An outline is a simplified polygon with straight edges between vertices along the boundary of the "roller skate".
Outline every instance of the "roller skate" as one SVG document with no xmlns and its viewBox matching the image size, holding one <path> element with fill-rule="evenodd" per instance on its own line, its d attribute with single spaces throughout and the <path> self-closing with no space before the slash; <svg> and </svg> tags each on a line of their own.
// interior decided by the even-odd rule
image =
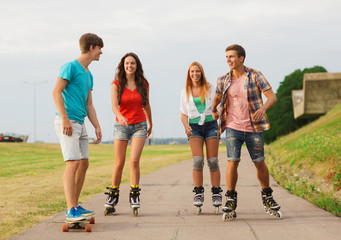
<svg viewBox="0 0 341 240">
<path fill-rule="evenodd" d="M 138 208 L 140 208 L 140 198 L 139 200 L 140 190 L 141 190 L 138 185 L 131 185 L 130 191 L 129 198 L 130 205 L 133 210 L 134 217 L 138 215 Z"/>
<path fill-rule="evenodd" d="M 269 187 L 262 190 L 261 189 L 261 194 L 264 207 L 266 213 L 274 216 L 279 219 L 283 218 L 282 217 L 282 213 L 278 210 L 280 209 L 280 205 L 276 203 L 276 202 L 273 198 L 272 194 L 273 190 Z"/>
<path fill-rule="evenodd" d="M 200 187 L 194 187 L 194 188 L 193 192 L 195 193 L 194 198 L 194 203 L 193 203 L 197 208 L 197 212 L 198 216 L 200 214 L 202 210 L 201 209 L 202 204 L 203 206 L 204 198 L 204 189 L 201 185 Z"/>
<path fill-rule="evenodd" d="M 237 192 L 233 190 L 229 191 L 227 191 L 225 195 L 226 197 L 226 202 L 223 208 L 222 209 L 224 213 L 223 216 L 223 221 L 228 221 L 236 218 L 237 216 L 235 209 L 236 209 L 237 205 Z"/>
<path fill-rule="evenodd" d="M 109 195 L 105 204 L 106 210 L 105 208 L 104 215 L 107 216 L 115 212 L 116 211 L 115 206 L 117 205 L 119 198 L 119 188 L 118 186 L 114 186 L 112 187 L 108 187 L 106 188 L 110 191 L 104 193 L 108 195 Z"/>
<path fill-rule="evenodd" d="M 219 214 L 219 208 L 222 204 L 222 195 L 219 193 L 223 191 L 220 187 L 212 187 L 211 189 L 212 195 L 212 199 L 213 205 L 215 208 L 216 215 L 217 214 Z"/>
</svg>

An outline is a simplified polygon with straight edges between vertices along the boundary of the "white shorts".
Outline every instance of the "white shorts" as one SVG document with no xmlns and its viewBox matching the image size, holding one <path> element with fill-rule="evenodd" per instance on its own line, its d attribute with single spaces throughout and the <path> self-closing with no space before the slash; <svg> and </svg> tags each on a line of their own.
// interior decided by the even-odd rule
<svg viewBox="0 0 341 240">
<path fill-rule="evenodd" d="M 64 160 L 64 161 L 75 160 L 88 159 L 89 140 L 85 125 L 71 119 L 72 127 L 72 136 L 68 136 L 63 134 L 62 123 L 62 119 L 56 114 L 55 123 L 55 129 L 57 136 L 60 141 L 60 144 Z"/>
</svg>

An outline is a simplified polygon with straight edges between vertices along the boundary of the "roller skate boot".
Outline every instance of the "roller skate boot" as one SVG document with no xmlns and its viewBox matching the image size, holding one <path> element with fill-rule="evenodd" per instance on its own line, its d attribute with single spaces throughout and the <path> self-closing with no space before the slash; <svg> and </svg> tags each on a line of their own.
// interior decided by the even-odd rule
<svg viewBox="0 0 341 240">
<path fill-rule="evenodd" d="M 138 208 L 140 208 L 140 198 L 139 200 L 140 190 L 139 185 L 131 185 L 130 191 L 129 198 L 130 205 L 133 210 L 134 217 L 138 215 Z"/>
<path fill-rule="evenodd" d="M 283 218 L 282 217 L 282 213 L 278 210 L 280 209 L 280 205 L 276 203 L 276 202 L 273 198 L 272 194 L 273 190 L 269 187 L 262 190 L 261 189 L 261 194 L 264 207 L 266 213 L 274 216 L 279 219 Z"/>
<path fill-rule="evenodd" d="M 225 195 L 226 197 L 226 202 L 223 208 L 222 209 L 224 213 L 223 216 L 223 221 L 226 221 L 231 220 L 237 217 L 237 215 L 235 210 L 237 207 L 237 192 L 234 190 L 230 190 L 232 191 L 227 191 Z"/>
<path fill-rule="evenodd" d="M 108 195 L 107 200 L 105 204 L 106 210 L 105 208 L 104 215 L 106 216 L 111 214 L 115 212 L 116 211 L 115 207 L 117 204 L 119 200 L 119 188 L 118 186 L 114 186 L 112 187 L 108 187 L 106 188 L 110 191 L 104 193 Z"/>
<path fill-rule="evenodd" d="M 211 189 L 212 195 L 212 199 L 213 205 L 215 208 L 216 215 L 217 214 L 219 214 L 219 208 L 222 204 L 222 195 L 219 193 L 223 191 L 220 187 L 212 187 Z"/>
<path fill-rule="evenodd" d="M 194 187 L 194 188 L 193 192 L 195 193 L 194 198 L 194 203 L 193 203 L 197 208 L 197 214 L 199 215 L 201 212 L 201 206 L 203 205 L 204 199 L 204 189 L 201 185 L 200 187 Z"/>
</svg>

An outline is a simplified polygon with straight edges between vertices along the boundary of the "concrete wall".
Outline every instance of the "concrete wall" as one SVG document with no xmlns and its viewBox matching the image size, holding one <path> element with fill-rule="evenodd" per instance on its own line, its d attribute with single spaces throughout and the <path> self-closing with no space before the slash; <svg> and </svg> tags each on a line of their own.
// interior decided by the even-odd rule
<svg viewBox="0 0 341 240">
<path fill-rule="evenodd" d="M 303 90 L 293 90 L 292 94 L 294 113 L 295 118 L 306 118 L 313 117 L 325 114 L 338 104 L 341 104 L 341 73 L 312 73 L 308 74 L 304 74 L 303 85 Z"/>
</svg>

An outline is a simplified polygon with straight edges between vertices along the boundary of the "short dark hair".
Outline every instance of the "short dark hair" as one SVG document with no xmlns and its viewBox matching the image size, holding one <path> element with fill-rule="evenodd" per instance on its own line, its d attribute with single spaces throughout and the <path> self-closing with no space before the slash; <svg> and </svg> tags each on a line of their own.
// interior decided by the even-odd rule
<svg viewBox="0 0 341 240">
<path fill-rule="evenodd" d="M 86 53 L 90 50 L 90 46 L 94 46 L 92 47 L 98 46 L 102 48 L 104 46 L 103 41 L 102 39 L 95 34 L 91 33 L 85 33 L 80 37 L 79 42 L 80 48 L 82 53 Z"/>
<path fill-rule="evenodd" d="M 242 57 L 243 55 L 244 59 L 244 61 L 246 56 L 245 49 L 243 47 L 237 44 L 234 44 L 229 46 L 225 49 L 225 52 L 232 50 L 233 50 L 237 51 L 238 57 Z"/>
</svg>

